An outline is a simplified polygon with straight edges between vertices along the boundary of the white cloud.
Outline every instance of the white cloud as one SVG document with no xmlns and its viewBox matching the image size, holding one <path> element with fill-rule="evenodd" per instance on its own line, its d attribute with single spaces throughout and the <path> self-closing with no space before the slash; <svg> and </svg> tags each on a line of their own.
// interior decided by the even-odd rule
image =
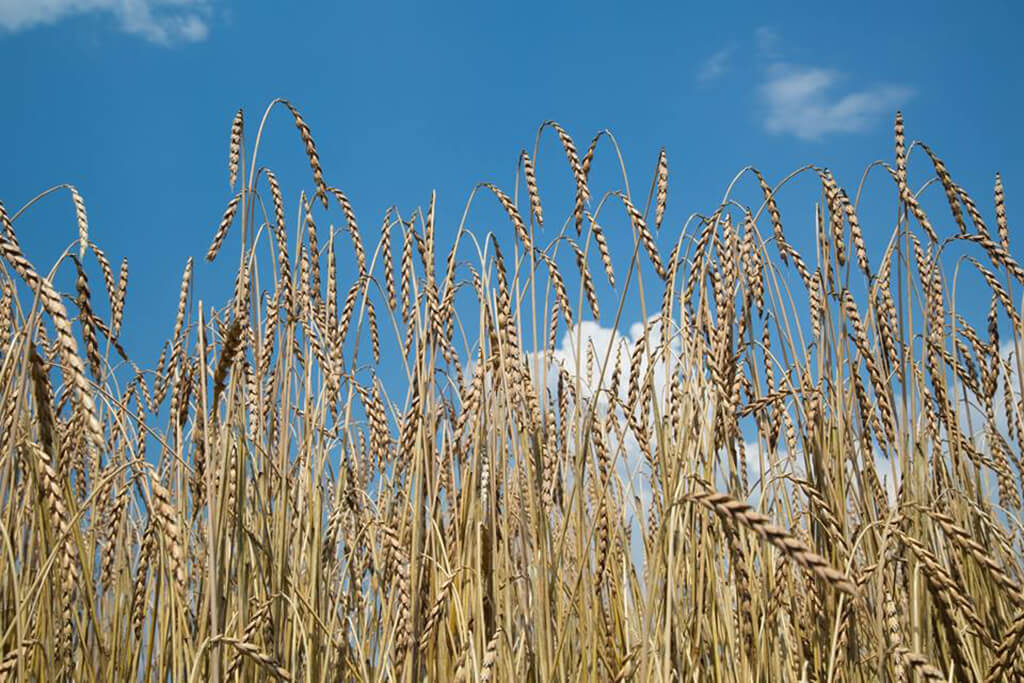
<svg viewBox="0 0 1024 683">
<path fill-rule="evenodd" d="M 844 93 L 835 91 L 842 78 L 841 74 L 833 69 L 791 65 L 779 62 L 769 65 L 767 79 L 759 88 L 759 94 L 766 108 L 764 124 L 767 131 L 774 133 L 788 133 L 805 140 L 817 140 L 830 133 L 845 133 L 863 131 L 882 116 L 889 114 L 914 94 L 911 88 L 898 85 L 880 85 Z"/>
<path fill-rule="evenodd" d="M 768 26 L 756 28 L 754 36 L 759 61 L 765 65 L 763 78 L 757 89 L 757 94 L 763 109 L 763 124 L 768 133 L 789 134 L 805 140 L 819 140 L 828 134 L 861 132 L 879 120 L 888 116 L 914 95 L 914 89 L 898 84 L 883 84 L 853 88 L 841 86 L 846 77 L 838 71 L 824 66 L 811 66 L 794 64 L 784 61 L 781 38 L 776 30 Z"/>
<path fill-rule="evenodd" d="M 697 75 L 698 82 L 707 83 L 716 80 L 725 74 L 729 67 L 729 61 L 734 51 L 734 46 L 727 45 L 708 57 L 702 65 Z"/>
<path fill-rule="evenodd" d="M 0 0 L 0 29 L 10 32 L 16 32 L 43 25 L 51 24 L 76 15 L 101 13 L 113 15 L 122 31 L 161 45 L 185 42 L 196 42 L 204 40 L 210 31 L 207 21 L 209 14 L 208 0 Z"/>
</svg>

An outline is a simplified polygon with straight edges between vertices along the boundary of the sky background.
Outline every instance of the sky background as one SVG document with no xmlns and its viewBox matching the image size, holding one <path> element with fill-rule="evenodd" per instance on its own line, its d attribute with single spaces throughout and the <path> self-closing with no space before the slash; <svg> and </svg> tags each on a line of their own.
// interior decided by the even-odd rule
<svg viewBox="0 0 1024 683">
<path fill-rule="evenodd" d="M 228 133 L 234 111 L 245 107 L 249 146 L 264 108 L 275 96 L 293 100 L 313 131 L 328 182 L 349 194 L 362 227 L 375 235 L 386 208 L 396 203 L 406 214 L 438 192 L 438 239 L 447 246 L 475 182 L 491 181 L 511 192 L 520 148 L 533 149 L 537 127 L 554 118 L 584 147 L 597 129 L 611 128 L 623 151 L 635 194 L 645 199 L 659 148 L 666 147 L 671 170 L 669 209 L 660 241 L 666 253 L 689 213 L 713 211 L 736 172 L 750 163 L 774 182 L 806 162 L 830 167 L 841 184 L 854 190 L 864 168 L 875 159 L 892 160 L 892 117 L 897 108 L 904 110 L 908 137 L 929 142 L 990 218 L 993 174 L 1002 171 L 1012 228 L 1024 188 L 1024 138 L 1019 131 L 1024 67 L 1017 34 L 1024 21 L 1020 3 L 913 2 L 796 4 L 726 3 L 400 3 L 230 3 L 218 0 L 0 0 L 0 60 L 5 78 L 0 116 L 0 197 L 12 213 L 41 190 L 66 181 L 77 186 L 87 202 L 92 237 L 116 264 L 126 255 L 131 273 L 123 340 L 131 355 L 146 364 L 170 334 L 182 267 L 189 256 L 196 257 L 198 289 L 209 303 L 220 305 L 229 294 L 239 233 L 228 236 L 231 256 L 211 265 L 201 260 L 230 195 L 227 180 Z M 32 261 L 47 268 L 75 235 L 74 213 L 65 194 L 38 205 L 17 222 L 17 232 Z M 302 146 L 285 109 L 271 115 L 260 160 L 282 176 L 290 216 L 310 178 Z M 572 181 L 554 136 L 544 138 L 538 172 L 549 226 L 559 220 L 558 197 L 571 206 Z M 811 180 L 779 200 L 790 234 L 809 224 L 818 190 Z M 876 180 L 885 209 L 861 214 L 875 257 L 892 227 L 893 190 Z M 613 190 L 615 160 L 607 147 L 595 162 L 595 173 Z M 619 214 L 612 239 L 615 252 L 633 248 L 625 216 Z M 512 231 L 499 214 L 487 214 L 481 228 Z M 627 312 L 619 330 L 626 332 L 640 314 Z M 614 310 L 616 295 L 605 287 L 603 306 Z M 948 211 L 934 221 L 949 235 Z M 920 158 L 915 163 L 922 180 L 930 174 Z"/>
</svg>

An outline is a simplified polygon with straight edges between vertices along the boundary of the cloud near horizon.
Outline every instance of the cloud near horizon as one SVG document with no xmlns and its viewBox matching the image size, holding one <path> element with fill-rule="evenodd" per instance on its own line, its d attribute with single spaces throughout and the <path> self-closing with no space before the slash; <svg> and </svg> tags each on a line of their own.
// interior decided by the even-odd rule
<svg viewBox="0 0 1024 683">
<path fill-rule="evenodd" d="M 115 18 L 121 31 L 159 45 L 201 42 L 209 35 L 209 0 L 0 0 L 0 31 L 14 33 L 40 26 L 51 25 L 70 17 L 91 14 L 109 14 Z"/>
</svg>

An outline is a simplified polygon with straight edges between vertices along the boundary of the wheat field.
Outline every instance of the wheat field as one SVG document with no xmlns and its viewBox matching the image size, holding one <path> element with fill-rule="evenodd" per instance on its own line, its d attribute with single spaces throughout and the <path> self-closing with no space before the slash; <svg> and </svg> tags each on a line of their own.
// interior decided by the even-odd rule
<svg viewBox="0 0 1024 683">
<path fill-rule="evenodd" d="M 895 210 L 889 224 L 860 225 L 861 184 L 844 190 L 829 170 L 809 165 L 773 183 L 753 167 L 741 170 L 723 201 L 683 222 L 666 220 L 671 175 L 663 150 L 642 193 L 592 186 L 592 164 L 617 165 L 615 138 L 599 133 L 584 152 L 560 125 L 543 123 L 537 144 L 561 156 L 542 176 L 571 189 L 564 217 L 538 182 L 538 147 L 520 153 L 514 185 L 477 185 L 470 201 L 502 212 L 493 234 L 459 225 L 435 226 L 435 203 L 405 214 L 389 209 L 378 231 L 357 223 L 353 203 L 325 177 L 311 130 L 294 105 L 278 99 L 269 106 L 294 121 L 313 176 L 304 194 L 285 198 L 278 179 L 259 159 L 259 136 L 282 133 L 265 116 L 252 136 L 239 109 L 229 130 L 229 200 L 205 258 L 238 263 L 231 299 L 213 306 L 193 285 L 193 260 L 184 266 L 177 307 L 165 321 L 123 319 L 129 275 L 91 241 L 84 200 L 71 185 L 52 188 L 20 210 L 0 209 L 0 681 L 1024 681 L 1024 539 L 1020 504 L 1024 434 L 1024 269 L 1014 257 L 1001 180 L 996 175 L 992 210 L 972 199 L 929 145 L 907 142 L 897 113 L 893 161 L 871 164 Z M 44 271 L 29 261 L 18 242 L 18 220 L 36 201 L 59 202 L 69 194 L 76 214 L 76 239 Z M 118 341 L 126 324 L 169 332 L 154 368 L 138 367 Z M 788 207 L 782 199 L 793 178 L 811 179 L 819 189 L 814 205 Z M 643 316 L 634 333 L 600 345 L 584 334 L 592 320 L 614 328 Z M 796 239 L 782 218 L 813 211 L 813 237 Z M 912 186 L 909 167 L 927 180 Z"/>
</svg>

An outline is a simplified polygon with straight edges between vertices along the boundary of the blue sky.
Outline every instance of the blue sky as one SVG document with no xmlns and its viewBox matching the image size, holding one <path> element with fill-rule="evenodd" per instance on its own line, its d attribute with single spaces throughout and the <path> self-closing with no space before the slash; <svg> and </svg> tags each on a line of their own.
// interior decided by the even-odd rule
<svg viewBox="0 0 1024 683">
<path fill-rule="evenodd" d="M 843 185 L 855 187 L 863 168 L 874 159 L 892 159 L 892 112 L 904 110 L 909 137 L 927 140 L 990 217 L 992 178 L 1002 171 L 1012 226 L 1024 183 L 1024 142 L 1019 125 L 1024 69 L 1016 33 L 1024 17 L 1018 3 L 925 2 L 791 5 L 687 3 L 460 3 L 444 6 L 372 3 L 341 9 L 341 3 L 231 3 L 215 0 L 0 0 L 0 62 L 5 76 L 0 121 L 0 197 L 12 211 L 50 185 L 69 181 L 80 189 L 88 206 L 92 236 L 115 263 L 127 255 L 131 271 L 124 340 L 131 354 L 146 362 L 170 333 L 181 269 L 188 255 L 197 258 L 197 281 L 208 303 L 220 304 L 230 287 L 231 258 L 212 265 L 200 261 L 229 197 L 226 166 L 229 123 L 237 107 L 246 108 L 249 140 L 265 105 L 279 95 L 295 102 L 312 128 L 328 182 L 347 192 L 363 227 L 375 232 L 387 207 L 395 203 L 407 213 L 438 191 L 439 231 L 452 230 L 475 182 L 487 180 L 511 190 L 519 149 L 533 147 L 537 126 L 547 118 L 562 122 L 582 148 L 601 127 L 616 133 L 637 193 L 645 196 L 659 148 L 667 147 L 671 170 L 669 213 L 662 231 L 676 234 L 689 212 L 713 210 L 734 174 L 749 163 L 761 168 L 772 182 L 806 162 L 829 166 Z M 66 198 L 53 198 L 18 221 L 17 232 L 36 265 L 48 265 L 74 236 L 74 214 Z M 309 188 L 309 173 L 295 129 L 282 109 L 272 117 L 262 160 L 282 177 L 293 208 L 299 188 Z M 572 184 L 553 138 L 546 138 L 538 174 L 546 197 L 571 196 Z M 817 195 L 813 183 L 804 183 L 805 193 L 781 198 L 784 219 L 807 221 Z M 869 238 L 892 228 L 864 221 Z M 614 292 L 605 292 L 605 309 L 614 309 Z M 608 151 L 594 166 L 613 167 Z M 892 207 L 891 190 L 884 189 L 884 207 Z M 624 215 L 617 236 L 629 235 Z M 505 222 L 482 227 L 510 230 Z"/>
</svg>

